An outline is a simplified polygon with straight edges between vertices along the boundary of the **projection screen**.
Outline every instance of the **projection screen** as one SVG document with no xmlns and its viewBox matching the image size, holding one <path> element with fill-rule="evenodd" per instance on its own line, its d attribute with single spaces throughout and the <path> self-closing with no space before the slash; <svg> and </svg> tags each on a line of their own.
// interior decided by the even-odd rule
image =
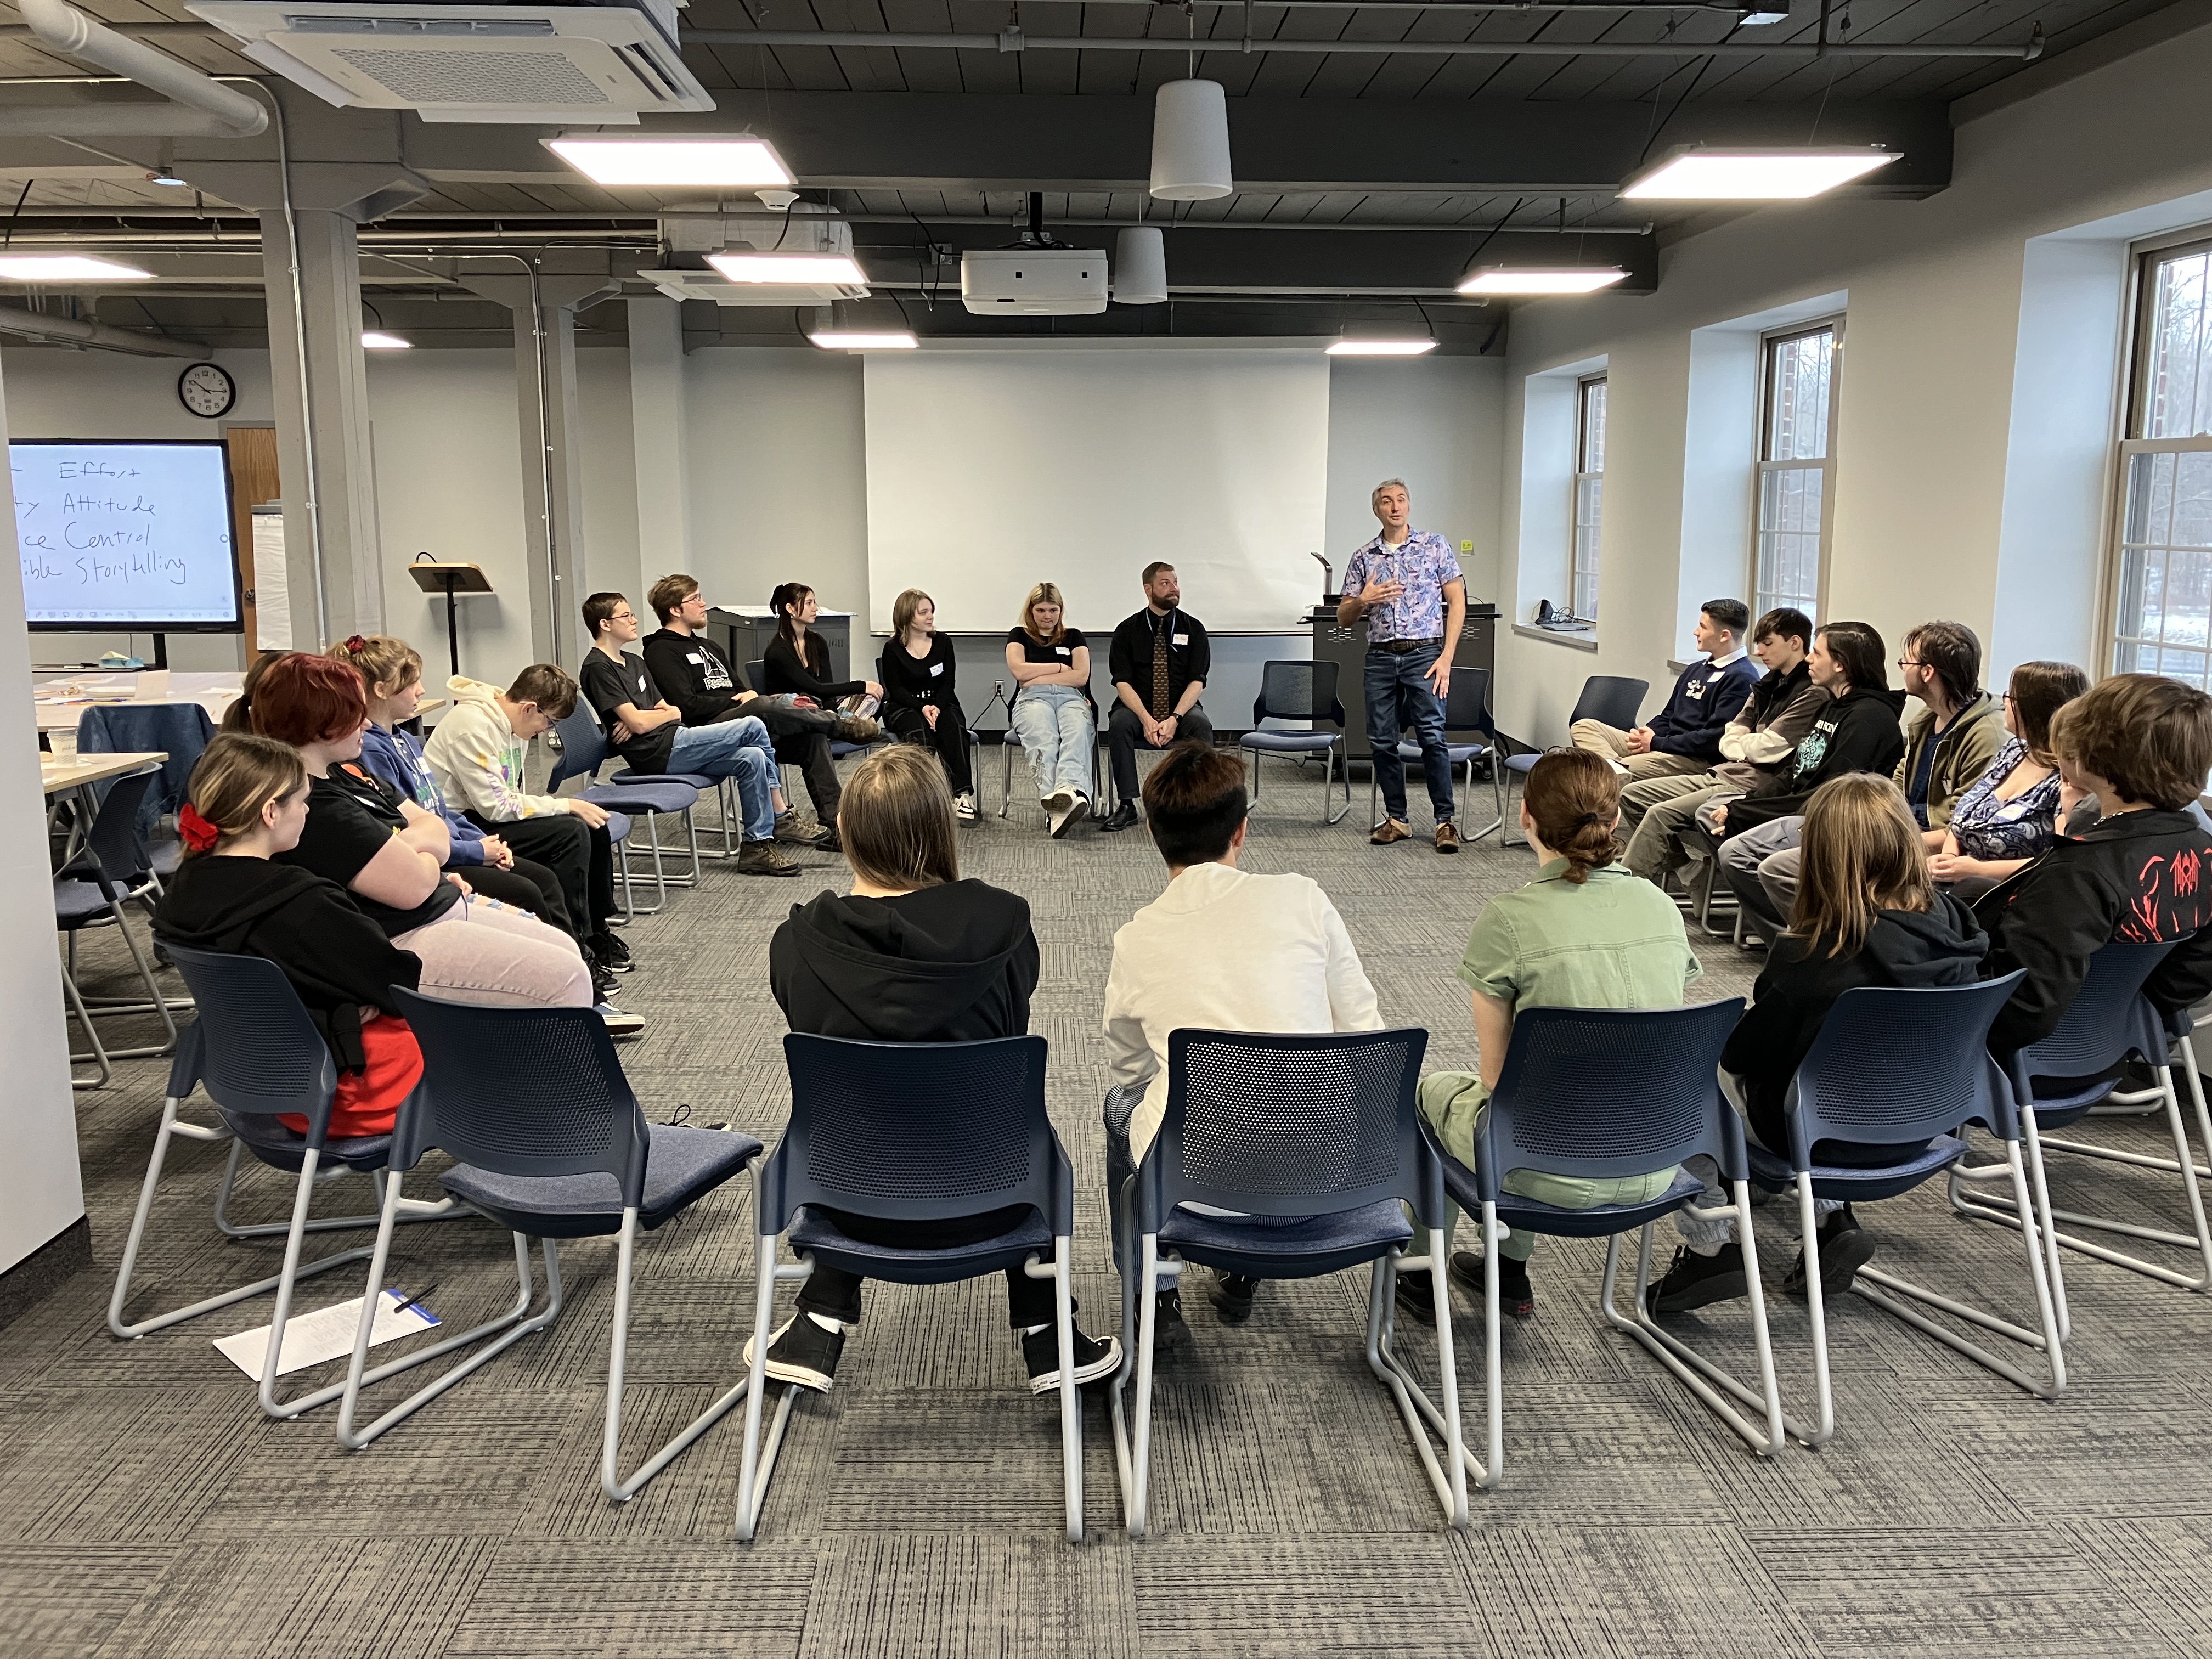
<svg viewBox="0 0 2212 1659">
<path fill-rule="evenodd" d="M 1070 624 L 1100 637 L 1142 603 L 1138 574 L 1154 558 L 1176 566 L 1187 609 L 1213 630 L 1289 631 L 1300 627 L 1322 584 L 1309 553 L 1323 550 L 1329 386 L 1326 356 L 1306 350 L 1054 348 L 871 354 L 865 368 L 871 627 L 885 630 L 896 593 L 915 586 L 933 594 L 939 627 L 960 634 L 1010 629 L 1031 585 L 1051 580 L 1066 591 Z"/>
</svg>

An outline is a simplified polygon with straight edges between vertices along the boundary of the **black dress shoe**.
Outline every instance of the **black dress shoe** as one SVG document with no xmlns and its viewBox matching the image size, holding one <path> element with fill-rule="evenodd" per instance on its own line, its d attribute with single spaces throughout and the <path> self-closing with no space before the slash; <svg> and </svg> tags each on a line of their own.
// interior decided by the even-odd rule
<svg viewBox="0 0 2212 1659">
<path fill-rule="evenodd" d="M 1124 799 L 1109 817 L 1100 822 L 1097 827 L 1101 832 L 1116 832 L 1132 827 L 1139 821 L 1139 815 L 1134 802 Z"/>
</svg>

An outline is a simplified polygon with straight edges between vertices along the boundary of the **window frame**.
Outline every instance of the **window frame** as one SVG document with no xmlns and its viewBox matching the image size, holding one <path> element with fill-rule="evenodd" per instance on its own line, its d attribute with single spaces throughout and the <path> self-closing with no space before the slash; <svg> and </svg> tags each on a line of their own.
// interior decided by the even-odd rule
<svg viewBox="0 0 2212 1659">
<path fill-rule="evenodd" d="M 1598 618 L 1598 589 L 1601 567 L 1605 425 L 1609 412 L 1608 370 L 1601 369 L 1577 378 L 1572 461 L 1569 479 L 1569 605 L 1576 616 L 1594 624 Z M 1600 465 L 1595 469 L 1589 467 L 1591 434 L 1590 407 L 1594 390 L 1600 393 L 1601 407 L 1597 421 Z M 1596 510 L 1586 526 L 1583 514 L 1584 484 L 1594 482 L 1598 489 Z M 1583 608 L 1587 591 L 1588 609 Z"/>
<path fill-rule="evenodd" d="M 2138 435 L 2147 428 L 2154 332 L 2158 325 L 2155 289 L 2159 267 L 2175 259 L 2212 255 L 2212 225 L 2137 242 L 2130 251 L 2126 332 L 2129 351 L 2119 390 L 2118 433 L 2110 452 L 2109 499 L 2100 583 L 2098 667 L 2100 677 L 2121 672 L 2123 592 L 2126 580 L 2130 507 L 2135 460 L 2148 454 L 2212 452 L 2212 433 L 2178 438 L 2152 438 Z M 2205 682 L 2212 686 L 2212 642 L 2208 642 Z M 2129 671 L 2165 672 L 2162 662 L 2157 668 Z M 2129 641 L 2140 646 L 2140 636 L 2130 635 Z M 2153 641 L 2154 652 L 2165 642 Z"/>
<path fill-rule="evenodd" d="M 1782 603 L 1799 604 L 1804 596 L 1769 594 L 1760 582 L 1761 541 L 1765 534 L 1761 509 L 1769 473 L 1818 470 L 1821 476 L 1821 501 L 1816 556 L 1817 569 L 1811 607 L 1816 621 L 1824 615 L 1830 574 L 1835 498 L 1836 455 L 1846 315 L 1838 313 L 1761 332 L 1759 338 L 1759 398 L 1751 477 L 1750 537 L 1747 589 L 1752 595 L 1754 617 Z M 1820 459 L 1778 460 L 1770 456 L 1777 392 L 1775 362 L 1777 347 L 1824 333 L 1831 335 L 1824 449 Z"/>
</svg>

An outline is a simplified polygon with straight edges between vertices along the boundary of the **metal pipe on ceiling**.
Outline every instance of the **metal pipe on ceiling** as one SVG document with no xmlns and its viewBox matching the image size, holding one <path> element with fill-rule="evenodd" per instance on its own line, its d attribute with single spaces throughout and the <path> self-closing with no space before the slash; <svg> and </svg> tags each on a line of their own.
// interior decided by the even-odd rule
<svg viewBox="0 0 2212 1659">
<path fill-rule="evenodd" d="M 1014 27 L 997 34 L 694 29 L 684 33 L 686 43 L 740 46 L 888 48 L 1017 53 L 1030 51 L 1261 54 L 1410 56 L 1784 58 L 1878 58 L 2034 60 L 2044 52 L 2039 25 L 2027 43 L 2020 46 L 1807 43 L 1558 42 L 1541 40 L 1199 40 L 1170 37 L 1033 36 Z"/>
<path fill-rule="evenodd" d="M 29 32 L 45 48 L 121 74 L 167 99 L 169 104 L 134 112 L 134 119 L 150 124 L 122 130 L 142 134 L 250 137 L 267 130 L 268 112 L 256 99 L 220 85 L 200 70 L 93 19 L 63 0 L 13 0 Z M 98 136 L 116 132 L 116 114 L 92 106 L 5 112 L 39 122 L 38 132 Z"/>
<path fill-rule="evenodd" d="M 88 320 L 52 316 L 14 307 L 0 307 L 0 331 L 140 355 L 206 360 L 213 354 L 208 346 L 113 327 Z"/>
</svg>

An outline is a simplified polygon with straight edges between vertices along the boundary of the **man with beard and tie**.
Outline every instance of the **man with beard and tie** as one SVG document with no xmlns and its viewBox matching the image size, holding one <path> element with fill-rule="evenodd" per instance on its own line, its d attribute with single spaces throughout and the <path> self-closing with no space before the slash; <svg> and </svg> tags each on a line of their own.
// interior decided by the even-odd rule
<svg viewBox="0 0 2212 1659">
<path fill-rule="evenodd" d="M 1210 668 L 1210 645 L 1204 624 L 1181 611 L 1179 581 L 1173 566 L 1156 560 L 1141 573 L 1146 605 L 1115 629 L 1109 665 L 1117 696 L 1108 722 L 1112 776 L 1118 805 L 1099 827 L 1103 833 L 1125 830 L 1138 822 L 1137 746 L 1160 750 L 1187 741 L 1211 748 L 1214 732 L 1200 702 Z"/>
</svg>

